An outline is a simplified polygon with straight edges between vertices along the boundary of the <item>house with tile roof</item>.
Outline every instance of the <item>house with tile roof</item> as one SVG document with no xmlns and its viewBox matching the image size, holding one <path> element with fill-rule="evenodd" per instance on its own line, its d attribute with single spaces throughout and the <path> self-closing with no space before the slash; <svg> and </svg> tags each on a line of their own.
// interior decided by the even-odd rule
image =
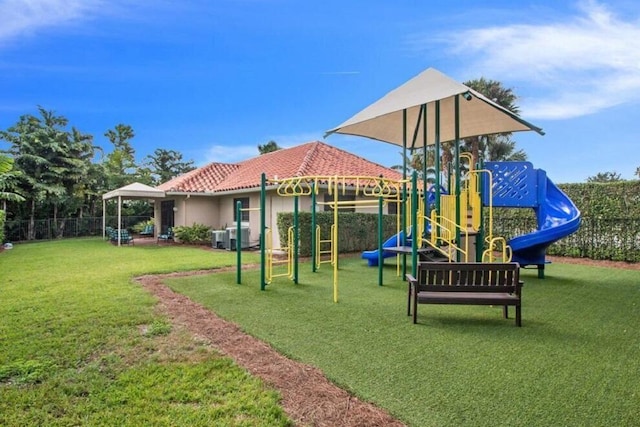
<svg viewBox="0 0 640 427">
<path fill-rule="evenodd" d="M 315 141 L 268 153 L 235 164 L 213 162 L 161 184 L 157 188 L 164 191 L 166 196 L 161 202 L 155 204 L 156 229 L 164 232 L 167 227 L 189 226 L 195 223 L 208 225 L 216 231 L 237 226 L 235 205 L 240 201 L 244 210 L 241 214 L 241 226 L 248 228 L 251 244 L 259 241 L 260 229 L 260 213 L 256 208 L 260 208 L 261 175 L 265 172 L 267 179 L 280 179 L 307 176 L 372 176 L 400 180 L 403 176 L 394 170 L 369 161 L 361 157 L 319 141 Z M 278 212 L 293 212 L 294 197 L 284 197 L 277 192 L 277 185 L 267 185 L 265 206 L 266 225 L 273 230 L 275 248 L 279 245 L 277 217 Z M 311 197 L 300 196 L 299 201 L 299 211 L 311 211 Z M 350 211 L 377 213 L 377 208 L 354 203 Z M 318 201 L 328 200 L 328 187 L 319 185 Z M 365 197 L 352 191 L 351 195 L 347 193 L 340 195 L 345 200 L 357 200 Z M 317 209 L 330 210 L 329 206 L 320 204 Z M 389 205 L 386 211 L 395 213 L 395 206 Z"/>
</svg>

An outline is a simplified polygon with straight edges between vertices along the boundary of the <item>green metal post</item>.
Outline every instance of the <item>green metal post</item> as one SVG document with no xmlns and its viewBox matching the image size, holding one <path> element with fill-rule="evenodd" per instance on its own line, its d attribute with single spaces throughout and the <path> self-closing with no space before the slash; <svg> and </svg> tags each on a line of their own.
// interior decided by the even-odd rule
<svg viewBox="0 0 640 427">
<path fill-rule="evenodd" d="M 440 102 L 438 99 L 435 104 L 435 133 L 434 137 L 435 141 L 435 169 L 436 175 L 435 179 L 436 191 L 435 210 L 438 215 L 440 212 L 440 203 L 441 171 L 441 167 L 440 160 L 441 152 L 440 129 Z"/>
<path fill-rule="evenodd" d="M 425 107 L 425 104 L 421 104 L 416 123 L 414 130 L 411 146 L 410 150 L 413 154 L 413 150 L 416 148 L 415 145 L 418 137 L 420 124 L 422 120 L 423 116 L 423 111 Z"/>
<path fill-rule="evenodd" d="M 407 187 L 406 183 L 407 175 L 407 110 L 403 109 L 403 182 L 403 187 L 402 191 L 403 203 L 401 223 L 402 232 L 404 236 L 401 246 L 405 246 L 406 232 L 407 223 L 406 225 L 407 193 Z M 406 267 L 407 259 L 406 254 L 403 253 L 402 258 L 402 277 L 406 276 L 407 265 Z"/>
<path fill-rule="evenodd" d="M 378 201 L 378 245 L 378 282 L 379 286 L 383 286 L 383 268 L 384 264 L 383 249 L 383 196 L 381 195 Z"/>
<path fill-rule="evenodd" d="M 455 181 L 456 203 L 456 224 L 461 227 L 461 218 L 460 181 L 461 177 L 460 170 L 460 128 L 459 105 L 459 101 L 460 95 L 456 95 L 454 100 L 455 116 Z M 456 244 L 460 247 L 462 247 L 460 227 L 456 227 Z M 459 263 L 460 260 L 460 253 L 458 250 L 456 258 Z"/>
<path fill-rule="evenodd" d="M 266 214 L 265 210 L 266 200 L 266 177 L 265 173 L 261 173 L 261 178 L 260 208 L 260 225 L 261 229 L 260 238 L 260 255 L 261 263 L 260 278 L 260 282 L 261 290 L 265 290 L 266 282 L 266 270 L 265 272 L 266 264 L 266 235 L 265 237 L 266 229 Z"/>
<path fill-rule="evenodd" d="M 239 200 L 236 205 L 236 222 L 237 226 L 236 235 L 236 242 L 237 268 L 237 284 L 241 284 L 241 272 L 242 268 L 241 267 L 241 222 L 242 204 Z"/>
<path fill-rule="evenodd" d="M 299 256 L 299 196 L 295 195 L 294 198 L 294 229 L 293 256 L 294 264 L 293 268 L 294 278 L 294 283 L 298 285 L 298 278 Z"/>
<path fill-rule="evenodd" d="M 426 232 L 428 223 L 426 218 L 429 214 L 428 209 L 428 200 L 427 193 L 428 189 L 427 178 L 427 156 L 428 152 L 427 147 L 428 142 L 427 123 L 427 104 L 423 104 L 422 115 L 423 113 L 423 166 L 422 171 L 423 189 L 423 193 L 424 209 L 423 209 L 425 217 L 423 220 L 423 229 L 426 234 Z"/>
<path fill-rule="evenodd" d="M 316 204 L 317 204 L 315 188 L 315 183 L 312 183 L 311 186 L 311 254 L 312 272 L 317 272 L 316 263 L 316 244 L 320 245 L 319 242 L 316 242 Z"/>
</svg>

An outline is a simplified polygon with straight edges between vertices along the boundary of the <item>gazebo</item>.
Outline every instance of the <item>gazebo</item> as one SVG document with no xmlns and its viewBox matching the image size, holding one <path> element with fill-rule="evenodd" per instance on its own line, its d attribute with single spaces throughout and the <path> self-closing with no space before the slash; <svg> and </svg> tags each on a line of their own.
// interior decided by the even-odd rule
<svg viewBox="0 0 640 427">
<path fill-rule="evenodd" d="M 121 212 L 122 204 L 122 200 L 160 199 L 165 197 L 165 192 L 150 186 L 137 182 L 130 184 L 106 193 L 102 196 L 103 202 L 103 237 L 105 237 L 106 229 L 106 200 L 117 198 L 118 206 L 117 210 L 118 234 L 118 246 L 121 246 L 121 235 L 122 217 Z"/>
</svg>

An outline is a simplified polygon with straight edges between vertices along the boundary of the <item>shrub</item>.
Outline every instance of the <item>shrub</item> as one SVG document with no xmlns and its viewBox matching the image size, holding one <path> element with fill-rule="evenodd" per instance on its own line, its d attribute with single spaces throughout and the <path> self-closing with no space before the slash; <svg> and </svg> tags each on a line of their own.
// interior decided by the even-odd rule
<svg viewBox="0 0 640 427">
<path fill-rule="evenodd" d="M 195 223 L 191 226 L 178 226 L 173 229 L 174 235 L 176 239 L 183 243 L 192 244 L 206 244 L 210 243 L 211 237 L 210 231 L 211 231 L 210 227 L 202 224 L 197 224 Z"/>
</svg>

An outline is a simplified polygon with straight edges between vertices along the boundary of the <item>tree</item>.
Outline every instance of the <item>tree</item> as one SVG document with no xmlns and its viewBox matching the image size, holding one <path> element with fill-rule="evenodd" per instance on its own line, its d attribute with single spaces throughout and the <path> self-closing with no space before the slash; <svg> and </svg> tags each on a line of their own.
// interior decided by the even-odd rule
<svg viewBox="0 0 640 427">
<path fill-rule="evenodd" d="M 281 149 L 281 147 L 277 144 L 278 143 L 270 139 L 270 141 L 263 145 L 258 145 L 258 148 L 260 155 L 276 151 Z"/>
<path fill-rule="evenodd" d="M 34 226 L 37 207 L 48 209 L 53 207 L 53 218 L 57 217 L 59 207 L 64 205 L 67 210 L 73 209 L 74 205 L 73 193 L 77 184 L 83 181 L 94 153 L 90 135 L 83 134 L 74 128 L 70 131 L 66 130 L 68 119 L 40 106 L 38 106 L 39 116 L 23 115 L 15 125 L 0 133 L 0 138 L 12 144 L 7 153 L 12 155 L 16 169 L 21 172 L 16 184 L 17 191 L 23 195 L 29 204 L 29 229 L 27 239 L 35 239 Z"/>
<path fill-rule="evenodd" d="M 516 150 L 516 142 L 511 139 L 511 133 L 496 134 L 463 139 L 462 149 L 471 153 L 475 164 L 481 159 L 485 161 L 521 161 L 526 160 L 527 156 L 523 150 Z M 517 97 L 511 88 L 506 88 L 498 81 L 483 78 L 467 81 L 464 84 L 482 94 L 499 105 L 515 114 L 519 114 L 519 108 L 516 103 Z"/>
<path fill-rule="evenodd" d="M 22 202 L 26 199 L 15 192 L 17 185 L 16 179 L 21 175 L 18 171 L 13 171 L 13 159 L 6 155 L 0 153 L 0 199 L 3 203 L 3 208 L 1 209 L 6 211 L 6 201 Z"/>
<path fill-rule="evenodd" d="M 154 151 L 154 153 L 146 157 L 146 167 L 150 176 L 151 176 L 154 184 L 160 184 L 182 174 L 195 169 L 193 160 L 183 161 L 183 157 L 181 153 L 173 150 L 168 150 L 159 148 Z"/>
<path fill-rule="evenodd" d="M 414 171 L 417 173 L 417 178 L 420 180 L 425 179 L 429 183 L 435 183 L 435 168 L 431 166 L 427 166 L 426 173 L 426 177 L 423 176 L 424 166 L 423 156 L 422 152 L 413 152 L 410 157 L 406 155 L 405 163 L 407 167 L 407 177 L 410 177 Z M 433 146 L 428 147 L 427 156 L 427 165 L 434 165 L 434 153 Z M 404 167 L 404 164 L 390 166 L 390 168 L 398 171 L 402 171 Z"/>
<path fill-rule="evenodd" d="M 625 181 L 621 178 L 621 174 L 616 172 L 612 172 L 606 171 L 608 172 L 600 172 L 593 176 L 588 177 L 586 182 L 598 182 L 602 183 L 611 182 L 616 182 Z"/>
<path fill-rule="evenodd" d="M 138 174 L 138 168 L 135 161 L 135 151 L 130 142 L 136 135 L 130 125 L 121 124 L 117 124 L 114 128 L 106 131 L 104 135 L 106 136 L 114 147 L 113 151 L 106 156 L 104 164 L 104 169 L 107 176 L 107 188 L 111 190 L 122 187 L 135 181 Z"/>
</svg>

